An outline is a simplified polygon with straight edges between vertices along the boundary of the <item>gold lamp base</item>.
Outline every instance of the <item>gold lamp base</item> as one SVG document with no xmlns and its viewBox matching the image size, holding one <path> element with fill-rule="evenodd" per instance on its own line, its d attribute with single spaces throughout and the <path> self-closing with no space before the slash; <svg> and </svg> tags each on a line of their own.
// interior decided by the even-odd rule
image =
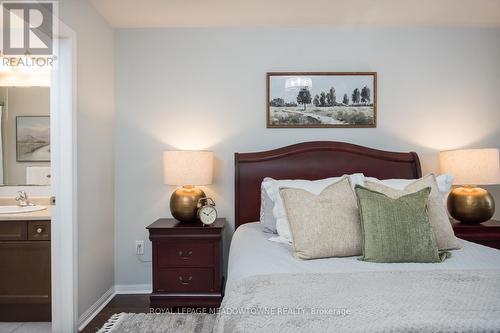
<svg viewBox="0 0 500 333">
<path fill-rule="evenodd" d="M 455 188 L 449 194 L 447 202 L 447 207 L 450 214 L 453 218 L 463 223 L 476 224 L 490 220 L 494 214 L 495 208 L 494 199 L 487 190 L 470 185 L 467 186 Z"/>
<path fill-rule="evenodd" d="M 196 220 L 197 214 L 197 203 L 200 198 L 205 197 L 205 193 L 200 189 L 193 186 L 184 186 L 176 189 L 172 194 L 170 200 L 170 208 L 172 216 L 176 219 L 182 222 L 192 222 Z"/>
</svg>

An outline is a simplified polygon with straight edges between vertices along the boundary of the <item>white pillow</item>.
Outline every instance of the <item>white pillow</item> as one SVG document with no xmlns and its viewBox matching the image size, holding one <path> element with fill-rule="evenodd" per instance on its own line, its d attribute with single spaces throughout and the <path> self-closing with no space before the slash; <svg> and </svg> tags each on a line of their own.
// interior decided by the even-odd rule
<svg viewBox="0 0 500 333">
<path fill-rule="evenodd" d="M 269 178 L 268 181 L 263 182 L 262 185 L 270 199 L 274 202 L 273 215 L 276 220 L 276 229 L 279 236 L 277 237 L 272 237 L 268 240 L 285 243 L 292 243 L 293 241 L 283 202 L 279 192 L 280 188 L 292 188 L 305 190 L 316 195 L 320 194 L 328 186 L 341 180 L 343 177 L 333 177 L 314 181 L 304 180 L 276 180 Z M 358 184 L 363 186 L 364 182 L 364 175 L 360 173 L 349 175 L 353 187 Z"/>
<path fill-rule="evenodd" d="M 260 218 L 260 222 L 262 226 L 264 232 L 277 233 L 276 226 L 276 220 L 273 214 L 274 203 L 268 195 L 265 189 L 264 183 L 271 181 L 275 181 L 271 178 L 267 177 L 261 182 L 261 201 Z"/>
<path fill-rule="evenodd" d="M 365 181 L 369 181 L 375 183 L 380 183 L 389 187 L 399 190 L 404 190 L 407 186 L 415 181 L 415 179 L 392 179 L 380 180 L 376 178 L 372 177 L 365 177 Z M 444 174 L 436 177 L 436 181 L 438 185 L 439 191 L 444 202 L 447 194 L 451 190 L 453 183 L 454 177 L 450 174 Z"/>
</svg>

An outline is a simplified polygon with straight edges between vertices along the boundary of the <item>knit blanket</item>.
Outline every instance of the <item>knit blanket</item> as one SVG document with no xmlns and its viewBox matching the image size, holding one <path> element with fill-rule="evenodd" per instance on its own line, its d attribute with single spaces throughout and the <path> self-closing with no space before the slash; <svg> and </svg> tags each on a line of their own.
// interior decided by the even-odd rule
<svg viewBox="0 0 500 333">
<path fill-rule="evenodd" d="M 214 332 L 252 332 L 398 332 L 500 332 L 500 271 L 465 271 L 389 272 L 339 273 L 325 274 L 280 274 L 255 276 L 243 279 L 232 284 L 225 296 L 215 324 Z"/>
</svg>

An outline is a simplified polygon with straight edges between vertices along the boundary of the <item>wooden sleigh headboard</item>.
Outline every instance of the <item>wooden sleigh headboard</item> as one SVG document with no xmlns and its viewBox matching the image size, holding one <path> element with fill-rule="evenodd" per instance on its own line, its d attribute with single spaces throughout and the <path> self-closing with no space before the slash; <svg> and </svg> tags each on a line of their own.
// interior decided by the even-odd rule
<svg viewBox="0 0 500 333">
<path fill-rule="evenodd" d="M 323 141 L 296 144 L 273 150 L 249 153 L 235 153 L 235 228 L 245 223 L 258 221 L 260 213 L 260 189 L 262 180 L 266 177 L 277 179 L 302 179 L 313 180 L 339 176 L 346 174 L 361 173 L 365 175 L 382 179 L 398 178 L 405 179 L 421 178 L 421 168 L 418 156 L 415 152 L 402 153 L 378 150 L 342 142 Z"/>
</svg>

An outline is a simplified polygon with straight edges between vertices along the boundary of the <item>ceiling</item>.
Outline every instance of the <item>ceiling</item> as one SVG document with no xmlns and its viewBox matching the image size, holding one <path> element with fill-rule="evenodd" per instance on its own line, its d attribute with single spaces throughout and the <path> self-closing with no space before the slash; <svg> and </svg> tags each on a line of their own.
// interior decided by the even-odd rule
<svg viewBox="0 0 500 333">
<path fill-rule="evenodd" d="M 139 0 L 89 0 L 112 27 L 123 28 L 167 27 L 298 27 L 357 26 L 421 26 L 426 27 L 445 26 L 500 27 L 500 0 Z"/>
</svg>

